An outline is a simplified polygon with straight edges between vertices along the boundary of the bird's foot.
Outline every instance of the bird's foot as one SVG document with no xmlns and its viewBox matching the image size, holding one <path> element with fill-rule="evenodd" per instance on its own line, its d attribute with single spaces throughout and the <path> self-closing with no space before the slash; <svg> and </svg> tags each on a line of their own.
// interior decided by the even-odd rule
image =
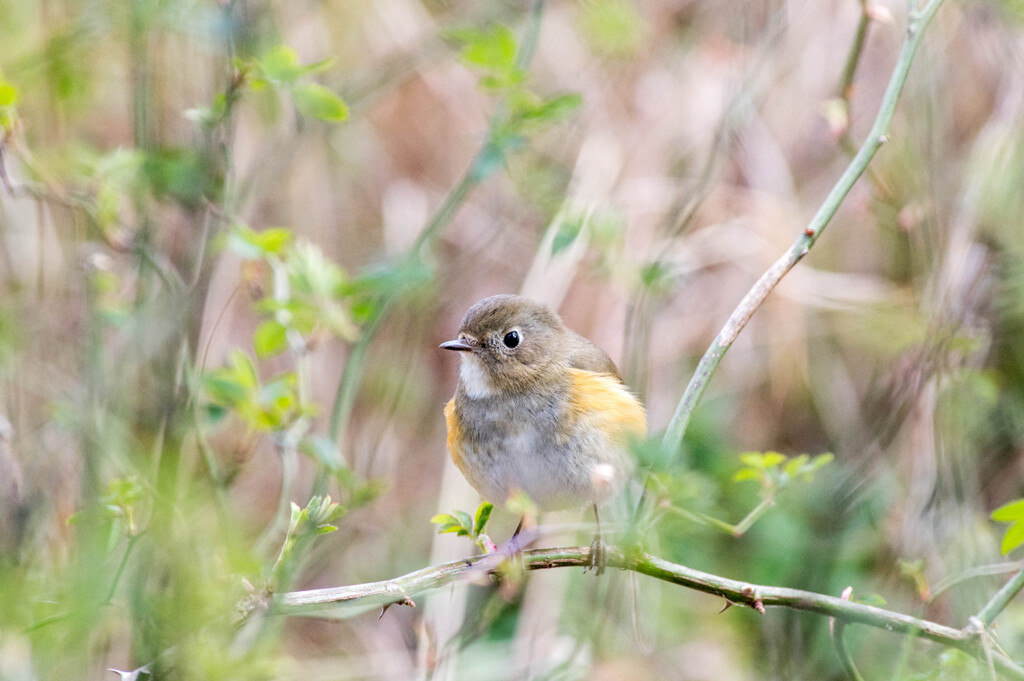
<svg viewBox="0 0 1024 681">
<path fill-rule="evenodd" d="M 525 571 L 525 566 L 523 556 L 523 550 L 525 546 L 521 536 L 517 533 L 499 547 L 499 550 L 512 570 L 520 573 Z"/>
<path fill-rule="evenodd" d="M 602 535 L 599 533 L 595 535 L 590 547 L 589 564 L 584 569 L 584 573 L 592 569 L 595 575 L 600 575 L 604 573 L 607 560 L 607 546 L 603 539 Z"/>
</svg>

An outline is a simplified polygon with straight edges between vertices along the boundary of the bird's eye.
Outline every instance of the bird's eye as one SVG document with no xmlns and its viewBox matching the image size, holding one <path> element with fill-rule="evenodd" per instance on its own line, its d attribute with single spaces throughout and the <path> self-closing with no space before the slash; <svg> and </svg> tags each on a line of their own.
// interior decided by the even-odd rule
<svg viewBox="0 0 1024 681">
<path fill-rule="evenodd" d="M 517 347 L 520 341 L 520 336 L 518 331 L 512 330 L 505 335 L 503 339 L 503 344 L 508 348 L 513 348 Z"/>
</svg>

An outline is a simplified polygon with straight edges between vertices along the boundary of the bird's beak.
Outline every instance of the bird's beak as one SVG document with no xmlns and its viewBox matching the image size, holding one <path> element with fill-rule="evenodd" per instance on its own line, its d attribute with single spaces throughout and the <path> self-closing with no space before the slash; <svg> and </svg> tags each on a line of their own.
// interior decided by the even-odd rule
<svg viewBox="0 0 1024 681">
<path fill-rule="evenodd" d="M 472 351 L 473 347 L 464 339 L 457 339 L 442 343 L 439 347 L 443 349 L 458 351 Z"/>
</svg>

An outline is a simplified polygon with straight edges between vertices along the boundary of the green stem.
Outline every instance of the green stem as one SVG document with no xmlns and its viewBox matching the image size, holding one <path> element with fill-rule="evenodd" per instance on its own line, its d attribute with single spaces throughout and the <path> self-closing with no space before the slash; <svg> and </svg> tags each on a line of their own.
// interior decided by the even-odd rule
<svg viewBox="0 0 1024 681">
<path fill-rule="evenodd" d="M 732 604 L 745 606 L 764 612 L 765 608 L 780 607 L 810 612 L 834 618 L 846 624 L 857 623 L 885 630 L 915 636 L 965 652 L 985 661 L 985 653 L 979 645 L 977 634 L 969 630 L 961 630 L 896 612 L 839 598 L 802 590 L 751 584 L 700 571 L 641 552 L 624 552 L 616 547 L 608 547 L 607 566 L 632 571 L 687 588 L 720 597 Z M 501 565 L 503 558 L 500 554 L 489 554 L 432 566 L 386 581 L 279 594 L 275 596 L 272 611 L 279 614 L 324 617 L 350 617 L 354 610 L 362 610 L 410 600 L 412 596 L 493 572 Z M 588 566 L 590 562 L 590 547 L 563 547 L 523 551 L 522 557 L 524 568 L 531 570 Z M 1024 680 L 1024 670 L 999 652 L 992 650 L 993 662 L 998 671 L 1009 678 Z"/>
<path fill-rule="evenodd" d="M 1012 599 L 1015 598 L 1024 586 L 1024 568 L 1015 574 L 990 600 L 977 615 L 977 619 L 989 627 L 998 615 L 1004 610 Z"/>
<path fill-rule="evenodd" d="M 859 672 L 847 647 L 844 635 L 845 631 L 845 624 L 842 622 L 834 622 L 834 628 L 832 638 L 834 647 L 839 658 L 847 674 L 851 681 L 865 681 Z"/>
<path fill-rule="evenodd" d="M 751 317 L 779 282 L 812 248 L 854 185 L 864 172 L 878 150 L 887 140 L 887 133 L 914 58 L 928 25 L 944 0 L 931 0 L 923 10 L 910 16 L 906 38 L 870 133 L 803 232 L 786 252 L 759 279 L 739 304 L 702 358 L 677 407 L 663 439 L 663 446 L 669 451 L 678 452 L 690 419 L 723 357 Z"/>
<path fill-rule="evenodd" d="M 437 237 L 451 222 L 470 193 L 485 177 L 497 124 L 504 113 L 501 105 L 492 117 L 486 138 L 467 168 L 428 222 L 419 233 L 406 257 L 413 262 L 422 257 L 423 250 L 432 246 Z M 358 388 L 362 377 L 366 354 L 382 320 L 397 301 L 398 293 L 392 292 L 382 299 L 373 320 L 365 326 L 359 338 L 353 347 L 338 385 L 330 414 L 329 435 L 332 441 L 340 444 L 346 431 Z M 528 23 L 517 59 L 517 66 L 525 70 L 535 53 L 545 2 L 541 0 L 536 0 L 532 6 Z M 315 488 L 322 487 L 325 481 L 319 478 Z"/>
<path fill-rule="evenodd" d="M 968 569 L 958 574 L 942 579 L 931 587 L 929 602 L 934 601 L 940 594 L 958 584 L 965 581 L 982 577 L 1000 575 L 1024 569 L 1024 561 L 1015 561 L 1017 562 L 985 565 Z"/>
<path fill-rule="evenodd" d="M 737 524 L 733 530 L 733 536 L 738 537 L 742 536 L 761 517 L 774 505 L 774 499 L 770 497 L 766 497 L 753 509 Z"/>
<path fill-rule="evenodd" d="M 846 103 L 848 110 L 852 92 L 853 81 L 861 57 L 871 19 L 868 9 L 868 0 L 858 0 L 861 7 L 861 14 L 855 34 L 854 41 L 846 61 L 840 83 L 839 95 Z"/>
</svg>

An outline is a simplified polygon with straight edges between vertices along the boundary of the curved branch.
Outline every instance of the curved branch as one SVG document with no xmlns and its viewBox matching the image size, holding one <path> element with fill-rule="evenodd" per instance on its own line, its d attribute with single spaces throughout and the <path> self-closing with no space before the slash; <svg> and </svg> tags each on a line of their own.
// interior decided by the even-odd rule
<svg viewBox="0 0 1024 681">
<path fill-rule="evenodd" d="M 607 567 L 626 569 L 687 588 L 721 597 L 731 604 L 749 607 L 763 613 L 767 607 L 786 607 L 832 617 L 846 624 L 855 623 L 915 636 L 966 652 L 980 659 L 985 659 L 978 633 L 969 628 L 961 630 L 889 610 L 803 590 L 757 585 L 726 578 L 667 561 L 640 551 L 625 552 L 615 547 L 608 547 Z M 370 583 L 280 594 L 274 597 L 271 612 L 282 614 L 328 616 L 339 609 L 364 608 L 400 603 L 410 604 L 414 595 L 475 577 L 484 577 L 495 572 L 504 559 L 501 554 L 490 554 L 428 567 L 393 579 Z M 522 557 L 524 568 L 535 570 L 563 567 L 587 567 L 590 563 L 590 551 L 587 546 L 524 550 Z M 1024 670 L 1003 655 L 993 654 L 994 666 L 1008 678 L 1024 680 Z"/>
<path fill-rule="evenodd" d="M 921 12 L 911 14 L 905 40 L 870 133 L 803 232 L 792 245 L 758 280 L 735 309 L 722 329 L 702 358 L 676 409 L 663 439 L 663 446 L 667 451 L 678 452 L 691 415 L 723 357 L 751 317 L 781 280 L 810 250 L 877 152 L 887 139 L 888 130 L 914 58 L 925 30 L 944 0 L 931 0 Z"/>
</svg>

